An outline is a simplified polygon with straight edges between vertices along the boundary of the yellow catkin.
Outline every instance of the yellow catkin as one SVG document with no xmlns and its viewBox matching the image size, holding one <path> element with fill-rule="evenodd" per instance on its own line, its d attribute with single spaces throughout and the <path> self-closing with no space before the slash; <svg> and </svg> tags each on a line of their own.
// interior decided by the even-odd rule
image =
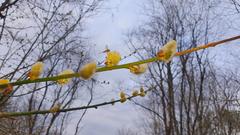
<svg viewBox="0 0 240 135">
<path fill-rule="evenodd" d="M 147 94 L 146 93 L 143 88 L 142 86 L 140 89 L 140 91 L 139 96 L 143 97 Z"/>
<path fill-rule="evenodd" d="M 65 78 L 67 79 L 63 79 L 57 80 L 58 85 L 59 84 L 64 85 L 70 82 L 71 80 L 71 78 Z M 59 75 L 59 76 L 63 75 L 72 74 L 74 73 L 74 71 L 70 69 L 69 69 L 62 71 Z"/>
<path fill-rule="evenodd" d="M 34 80 L 38 79 L 41 74 L 42 74 L 43 70 L 43 68 L 44 64 L 41 62 L 37 62 L 33 65 L 32 66 L 30 72 L 29 71 L 28 76 L 30 80 Z"/>
<path fill-rule="evenodd" d="M 58 103 L 52 107 L 49 111 L 51 113 L 55 113 L 59 111 L 61 107 L 61 105 L 62 104 Z"/>
<path fill-rule="evenodd" d="M 7 84 L 9 83 L 9 80 L 7 79 L 0 79 L 0 85 Z M 0 89 L 1 92 L 3 89 Z"/>
<path fill-rule="evenodd" d="M 139 92 L 136 90 L 135 89 L 132 93 L 132 97 L 133 95 L 134 97 L 139 95 Z"/>
<path fill-rule="evenodd" d="M 136 65 L 129 67 L 130 72 L 134 74 L 137 74 L 138 75 L 143 73 L 146 72 L 147 68 L 148 68 L 148 64 L 144 63 L 145 64 Z"/>
<path fill-rule="evenodd" d="M 146 92 L 140 92 L 139 96 L 144 97 L 146 94 Z"/>
<path fill-rule="evenodd" d="M 9 84 L 4 88 L 0 88 L 0 93 L 4 94 L 2 95 L 7 95 L 11 93 L 13 89 L 13 86 L 8 83 L 11 82 L 7 79 L 0 79 L 0 85 Z"/>
<path fill-rule="evenodd" d="M 164 61 L 166 63 L 170 62 L 173 57 L 176 53 L 177 49 L 177 42 L 174 40 L 172 40 L 170 41 L 161 48 L 161 49 L 157 54 L 157 58 L 160 60 Z"/>
<path fill-rule="evenodd" d="M 91 78 L 96 71 L 97 66 L 96 62 L 93 62 L 89 63 L 85 65 L 80 69 L 79 73 L 80 77 L 84 79 L 88 79 Z"/>
<path fill-rule="evenodd" d="M 126 96 L 124 92 L 120 92 L 120 102 L 123 103 L 127 100 Z"/>
<path fill-rule="evenodd" d="M 107 52 L 107 56 L 106 59 L 105 64 L 107 67 L 111 67 L 117 65 L 121 59 L 121 56 L 118 52 L 114 51 L 111 51 Z"/>
<path fill-rule="evenodd" d="M 127 98 L 125 97 L 126 98 L 121 98 L 120 101 L 122 103 L 126 102 Z"/>
<path fill-rule="evenodd" d="M 120 94 L 120 98 L 124 98 L 126 96 L 124 92 L 120 92 L 119 96 Z"/>
</svg>

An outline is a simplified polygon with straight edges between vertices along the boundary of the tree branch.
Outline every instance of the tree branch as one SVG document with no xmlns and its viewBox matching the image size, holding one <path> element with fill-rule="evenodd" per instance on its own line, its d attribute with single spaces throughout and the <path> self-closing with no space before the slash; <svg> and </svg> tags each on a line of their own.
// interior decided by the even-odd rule
<svg viewBox="0 0 240 135">
<path fill-rule="evenodd" d="M 0 118 L 13 117 L 25 116 L 37 114 L 47 114 L 52 113 L 51 109 L 47 110 L 40 110 L 25 112 L 0 112 Z M 93 108 L 97 109 L 99 107 L 109 105 L 114 105 L 116 103 L 120 102 L 120 99 L 117 100 L 106 102 L 101 103 L 97 104 L 90 105 L 78 107 L 69 108 L 65 109 L 60 109 L 54 113 L 59 113 L 73 111 L 87 109 Z M 136 96 L 128 96 L 127 99 L 130 100 L 133 98 L 138 97 Z M 144 92 L 150 92 L 155 87 L 151 88 L 150 88 Z"/>
</svg>

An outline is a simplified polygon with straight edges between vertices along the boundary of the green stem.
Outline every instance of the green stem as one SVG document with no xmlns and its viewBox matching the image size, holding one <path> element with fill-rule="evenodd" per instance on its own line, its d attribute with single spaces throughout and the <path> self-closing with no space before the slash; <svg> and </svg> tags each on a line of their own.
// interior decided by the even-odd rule
<svg viewBox="0 0 240 135">
<path fill-rule="evenodd" d="M 148 59 L 135 62 L 125 64 L 113 66 L 111 67 L 104 67 L 98 68 L 96 72 L 100 72 L 114 70 L 119 69 L 128 68 L 135 65 L 140 65 L 141 64 L 148 63 L 156 61 L 158 61 L 158 60 L 155 56 L 154 58 L 150 58 Z"/>
<path fill-rule="evenodd" d="M 10 85 L 14 86 L 19 85 L 27 84 L 32 83 L 42 82 L 51 81 L 58 81 L 56 80 L 71 78 L 76 77 L 80 77 L 79 73 L 75 73 L 71 74 L 58 76 L 49 77 L 36 79 L 37 80 L 22 80 L 10 83 Z M 140 61 L 130 63 L 119 65 L 114 66 L 110 67 L 103 67 L 97 68 L 96 72 L 100 72 L 119 69 L 126 68 L 128 68 L 135 65 L 139 65 L 141 64 L 153 62 L 159 60 L 155 57 L 153 58 L 152 58 Z M 179 52 L 174 56 L 178 56 L 186 54 L 210 47 L 215 47 L 217 45 L 227 42 L 235 40 L 240 38 L 240 36 L 237 36 L 230 38 L 215 42 L 209 43 L 205 45 L 199 46 L 191 49 L 185 50 L 181 52 Z M 8 84 L 2 84 L 4 85 L 0 85 L 0 88 L 4 88 L 8 86 Z"/>
<path fill-rule="evenodd" d="M 74 73 L 72 74 L 63 75 L 59 76 L 55 76 L 43 78 L 41 78 L 34 80 L 21 80 L 14 82 L 8 83 L 13 86 L 14 86 L 26 84 L 42 82 L 53 81 L 58 81 L 56 80 L 71 78 L 76 77 L 80 77 L 79 73 Z M 148 59 L 135 62 L 128 63 L 126 64 L 118 65 L 110 67 L 103 67 L 97 68 L 96 72 L 102 72 L 111 70 L 115 70 L 120 69 L 127 68 L 131 66 L 138 65 L 142 64 L 147 63 L 153 62 L 159 60 L 156 58 L 157 57 Z M 7 84 L 2 84 L 4 85 L 0 85 L 0 88 L 4 88 L 7 87 Z"/>
</svg>

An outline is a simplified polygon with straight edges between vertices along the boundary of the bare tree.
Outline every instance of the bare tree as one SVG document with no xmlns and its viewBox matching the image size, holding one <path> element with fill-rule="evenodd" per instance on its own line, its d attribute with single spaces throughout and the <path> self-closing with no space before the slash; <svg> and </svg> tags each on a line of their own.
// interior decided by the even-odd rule
<svg viewBox="0 0 240 135">
<path fill-rule="evenodd" d="M 139 135 L 139 133 L 128 128 L 123 128 L 118 131 L 118 135 Z"/>
<path fill-rule="evenodd" d="M 144 83 L 139 83 L 142 85 L 149 88 L 153 86 L 157 86 L 152 93 L 150 93 L 148 100 L 144 102 L 144 109 L 147 115 L 146 121 L 145 122 L 147 134 L 157 135 L 161 134 L 165 135 L 192 135 L 221 134 L 220 127 L 214 133 L 213 130 L 218 127 L 212 123 L 216 119 L 216 115 L 222 111 L 220 111 L 213 107 L 221 105 L 217 103 L 220 99 L 214 101 L 210 100 L 213 95 L 211 87 L 218 81 L 222 81 L 227 83 L 227 81 L 219 78 L 211 78 L 212 75 L 217 76 L 210 68 L 213 62 L 209 58 L 209 52 L 205 51 L 185 55 L 166 64 L 158 62 L 154 65 L 150 65 L 149 74 L 145 75 Z M 138 50 L 137 55 L 138 59 L 145 59 L 146 57 L 154 57 L 162 46 L 168 41 L 172 39 L 176 40 L 178 44 L 178 51 L 194 47 L 201 44 L 205 44 L 209 42 L 209 40 L 214 38 L 214 32 L 216 28 L 218 16 L 215 8 L 220 4 L 213 0 L 209 1 L 185 0 L 176 1 L 176 0 L 165 1 L 161 0 L 150 0 L 146 6 L 146 10 L 145 14 L 149 17 L 149 21 L 128 35 L 128 41 L 129 45 L 132 50 Z M 230 132 L 233 127 L 218 119 L 216 123 L 225 123 L 223 127 L 228 126 L 228 134 L 234 134 L 234 132 Z M 224 92 L 237 93 L 238 89 L 233 88 L 229 90 L 223 87 Z M 222 93 L 214 88 L 216 96 Z M 233 96 L 227 96 L 225 100 L 231 100 Z M 224 107 L 224 110 L 230 111 L 229 108 Z M 224 115 L 218 115 L 223 120 Z M 230 90 L 236 90 L 233 92 Z"/>
<path fill-rule="evenodd" d="M 234 6 L 234 7 L 239 14 L 240 12 L 240 2 L 237 0 L 230 0 L 230 1 Z"/>
<path fill-rule="evenodd" d="M 77 72 L 80 66 L 90 59 L 88 52 L 90 48 L 86 37 L 83 36 L 84 26 L 85 20 L 97 13 L 102 0 L 74 0 L 70 1 L 62 0 L 43 0 L 38 1 L 30 0 L 17 0 L 13 2 L 6 0 L 0 8 L 1 16 L 1 32 L 0 36 L 1 56 L 0 62 L 1 78 L 7 78 L 13 81 L 26 79 L 29 68 L 37 61 L 42 61 L 46 64 L 45 68 L 44 75 L 48 77 L 57 74 L 63 70 L 70 68 Z M 56 82 L 45 82 L 45 83 L 14 87 L 14 91 L 7 97 L 1 97 L 0 103 L 1 111 L 28 111 L 39 110 L 53 107 L 58 104 L 63 108 L 67 108 L 71 106 L 79 99 L 80 95 L 89 95 L 89 102 L 83 101 L 82 104 L 89 104 L 92 99 L 93 82 L 83 81 L 75 78 L 70 85 L 61 87 L 54 85 Z M 0 123 L 1 125 L 0 134 L 32 134 L 60 134 L 58 135 L 65 134 L 66 125 L 70 117 L 70 113 L 58 114 L 60 113 L 52 113 L 54 114 L 42 115 L 37 115 L 15 118 L 3 118 Z M 76 124 L 78 128 L 82 118 L 79 116 L 79 120 Z M 76 127 L 76 135 L 79 131 Z M 82 116 L 86 113 L 82 112 Z"/>
</svg>

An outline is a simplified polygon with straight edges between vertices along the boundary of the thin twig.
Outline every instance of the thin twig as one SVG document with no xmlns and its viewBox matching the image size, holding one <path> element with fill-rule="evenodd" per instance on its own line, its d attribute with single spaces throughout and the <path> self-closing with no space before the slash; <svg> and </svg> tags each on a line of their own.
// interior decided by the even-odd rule
<svg viewBox="0 0 240 135">
<path fill-rule="evenodd" d="M 47 110 L 40 110 L 25 112 L 0 112 L 0 118 L 13 117 L 25 116 L 29 115 L 40 114 L 47 114 L 52 113 L 51 109 Z M 99 107 L 109 105 L 114 105 L 116 103 L 120 102 L 120 99 L 117 100 L 106 102 L 101 103 L 92 105 L 83 106 L 79 107 L 75 107 L 71 108 L 61 109 L 55 112 L 58 113 L 73 111 L 87 109 L 93 108 L 97 109 Z M 126 98 L 129 100 L 131 100 L 133 98 L 138 97 L 136 96 L 130 96 Z M 154 88 L 149 88 L 149 89 L 144 92 L 149 92 Z"/>
</svg>

